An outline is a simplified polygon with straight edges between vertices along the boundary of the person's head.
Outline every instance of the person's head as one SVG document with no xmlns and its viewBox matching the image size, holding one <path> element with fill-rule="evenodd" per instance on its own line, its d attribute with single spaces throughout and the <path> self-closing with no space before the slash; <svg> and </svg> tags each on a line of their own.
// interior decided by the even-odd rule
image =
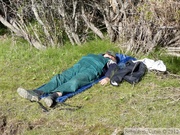
<svg viewBox="0 0 180 135">
<path fill-rule="evenodd" d="M 103 56 L 111 59 L 114 61 L 116 61 L 116 54 L 112 51 L 108 51 L 104 53 Z"/>
</svg>

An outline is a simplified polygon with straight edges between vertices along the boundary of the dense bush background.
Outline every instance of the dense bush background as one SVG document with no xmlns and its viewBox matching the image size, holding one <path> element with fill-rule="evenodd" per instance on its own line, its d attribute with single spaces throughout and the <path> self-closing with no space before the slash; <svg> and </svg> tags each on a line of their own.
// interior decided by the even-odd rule
<svg viewBox="0 0 180 135">
<path fill-rule="evenodd" d="M 148 53 L 157 48 L 162 47 L 167 49 L 169 53 L 177 55 L 179 51 L 180 39 L 180 4 L 179 0 L 102 0 L 93 0 L 89 1 L 79 0 L 29 0 L 23 0 L 19 1 L 11 0 L 2 0 L 0 3 L 0 21 L 17 35 L 21 36 L 25 39 L 32 45 L 38 49 L 44 49 L 50 46 L 52 47 L 63 46 L 67 39 L 72 45 L 77 44 L 79 45 L 85 42 L 98 37 L 103 40 L 107 38 L 114 42 L 118 43 L 120 48 L 124 48 L 127 52 L 130 51 L 136 53 Z"/>
</svg>

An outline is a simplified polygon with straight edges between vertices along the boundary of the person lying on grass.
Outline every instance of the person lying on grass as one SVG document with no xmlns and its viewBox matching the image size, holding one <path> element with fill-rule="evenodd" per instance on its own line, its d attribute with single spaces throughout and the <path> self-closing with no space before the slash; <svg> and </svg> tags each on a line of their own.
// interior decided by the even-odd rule
<svg viewBox="0 0 180 135">
<path fill-rule="evenodd" d="M 50 95 L 41 99 L 43 100 L 48 107 L 52 107 L 53 103 L 55 103 L 55 102 L 58 97 L 70 92 L 74 92 L 79 88 L 80 88 L 85 85 L 89 84 L 93 82 L 97 79 L 104 74 L 105 78 L 100 81 L 100 85 L 105 85 L 110 81 L 110 77 L 112 72 L 116 66 L 116 58 L 115 53 L 111 51 L 107 51 L 106 53 L 100 55 L 93 54 L 89 54 L 81 58 L 80 61 L 75 64 L 70 68 L 64 71 L 60 74 L 55 75 L 49 82 L 36 89 L 32 90 L 28 90 L 21 88 L 17 88 L 17 93 L 22 97 L 31 101 L 36 101 L 38 102 L 43 94 L 47 94 Z"/>
</svg>

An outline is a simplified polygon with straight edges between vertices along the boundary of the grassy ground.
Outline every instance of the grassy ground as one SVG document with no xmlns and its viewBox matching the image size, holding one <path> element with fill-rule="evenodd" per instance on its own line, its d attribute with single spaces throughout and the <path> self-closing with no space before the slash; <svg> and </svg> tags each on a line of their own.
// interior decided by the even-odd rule
<svg viewBox="0 0 180 135">
<path fill-rule="evenodd" d="M 18 96 L 15 90 L 19 87 L 23 87 L 27 89 L 32 89 L 38 87 L 46 82 L 54 75 L 61 72 L 71 66 L 76 62 L 84 55 L 88 53 L 94 53 L 96 54 L 105 52 L 107 50 L 113 50 L 120 53 L 119 49 L 112 45 L 107 41 L 94 41 L 82 46 L 72 46 L 68 45 L 59 49 L 48 49 L 44 51 L 39 51 L 28 46 L 26 42 L 18 41 L 14 44 L 11 39 L 7 40 L 3 39 L 0 44 L 0 125 L 0 134 L 7 134 L 11 135 L 15 134 L 22 135 L 35 135 L 39 134 L 48 135 L 100 135 L 123 134 L 123 128 L 128 127 L 166 128 L 180 128 L 180 104 L 179 100 L 180 96 L 180 83 L 178 77 L 156 72 L 147 72 L 140 83 L 134 85 L 124 82 L 118 87 L 114 87 L 110 85 L 103 86 L 97 84 L 86 91 L 67 100 L 63 106 L 63 104 L 59 104 L 54 108 L 49 109 L 49 112 L 44 112 L 40 106 L 37 103 L 28 101 Z M 180 68 L 176 63 L 180 62 L 179 58 L 166 57 L 157 55 L 157 58 L 163 59 L 169 71 L 179 74 Z"/>
</svg>

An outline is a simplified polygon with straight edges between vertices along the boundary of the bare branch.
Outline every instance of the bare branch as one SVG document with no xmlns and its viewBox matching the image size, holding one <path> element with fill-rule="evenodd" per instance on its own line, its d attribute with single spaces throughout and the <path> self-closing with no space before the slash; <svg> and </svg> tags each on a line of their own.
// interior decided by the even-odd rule
<svg viewBox="0 0 180 135">
<path fill-rule="evenodd" d="M 102 39 L 104 38 L 103 34 L 99 29 L 94 26 L 94 24 L 92 24 L 92 23 L 88 21 L 88 19 L 85 14 L 84 8 L 82 5 L 81 9 L 82 13 L 82 17 L 85 22 L 92 31 Z"/>
</svg>

